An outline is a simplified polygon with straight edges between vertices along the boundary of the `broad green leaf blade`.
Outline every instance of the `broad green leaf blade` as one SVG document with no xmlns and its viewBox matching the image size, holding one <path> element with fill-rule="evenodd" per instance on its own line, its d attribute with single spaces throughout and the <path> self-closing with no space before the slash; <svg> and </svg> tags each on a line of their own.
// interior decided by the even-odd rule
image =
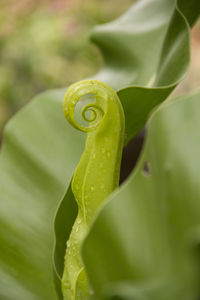
<svg viewBox="0 0 200 300">
<path fill-rule="evenodd" d="M 189 62 L 189 24 L 192 26 L 200 15 L 200 2 L 197 0 L 188 1 L 184 0 L 179 1 L 173 0 L 140 0 L 135 3 L 127 12 L 118 19 L 109 23 L 95 27 L 91 35 L 91 39 L 100 49 L 103 55 L 105 62 L 105 66 L 92 78 L 102 80 L 117 90 L 125 88 L 129 85 L 146 86 L 151 86 L 156 76 L 160 86 L 172 85 L 183 77 Z M 161 80 L 161 72 L 167 75 Z M 167 73 L 171 68 L 171 74 Z M 171 65 L 175 61 L 176 65 Z"/>
<path fill-rule="evenodd" d="M 164 101 L 168 96 L 174 87 L 158 88 L 133 87 L 132 87 L 128 87 L 118 91 L 118 96 L 122 102 L 124 111 L 126 118 L 126 129 L 125 144 L 141 130 L 144 126 L 148 118 L 150 113 L 153 109 L 155 107 Z"/>
<path fill-rule="evenodd" d="M 170 22 L 168 26 L 164 41 L 162 46 L 160 56 L 155 56 L 160 61 L 155 73 L 155 80 L 152 84 L 153 88 L 135 87 L 136 86 L 122 88 L 122 89 L 118 91 L 119 96 L 123 105 L 126 117 L 126 143 L 144 126 L 149 114 L 155 106 L 163 102 L 172 91 L 178 83 L 184 76 L 188 68 L 190 57 L 190 47 L 189 42 L 190 38 L 189 25 L 178 8 L 178 6 L 175 6 L 172 16 L 170 16 Z M 185 1 L 185 6 L 183 5 L 185 8 L 189 5 Z M 192 10 L 196 10 L 195 2 Z M 200 8 L 197 7 L 200 13 Z"/>
<path fill-rule="evenodd" d="M 135 171 L 124 185 L 113 194 L 96 219 L 85 241 L 83 248 L 83 256 L 89 277 L 96 294 L 96 299 L 108 299 L 112 296 L 119 296 L 123 299 L 143 299 L 154 300 L 197 299 L 200 294 L 199 285 L 199 254 L 198 249 L 200 241 L 200 196 L 199 175 L 200 162 L 199 158 L 200 148 L 199 132 L 200 128 L 199 112 L 200 108 L 200 92 L 198 92 L 162 106 L 153 116 L 149 125 L 148 134 L 143 154 Z"/>
<path fill-rule="evenodd" d="M 125 14 L 118 19 L 110 23 L 95 27 L 91 36 L 92 41 L 99 47 L 105 60 L 105 66 L 94 78 L 105 81 L 115 89 L 118 90 L 132 84 L 137 85 L 147 85 L 152 79 L 156 72 L 159 63 L 162 46 L 169 23 L 173 12 L 175 8 L 175 0 L 169 0 L 165 1 L 159 0 L 139 0 Z"/>
<path fill-rule="evenodd" d="M 0 225 L 0 298 L 8 300 L 32 300 L 57 299 L 53 279 L 52 253 L 53 245 L 53 220 L 60 200 L 63 195 L 66 186 L 68 186 L 83 149 L 84 136 L 67 124 L 63 115 L 61 101 L 64 95 L 62 91 L 53 91 L 42 94 L 37 98 L 8 123 L 5 134 L 5 138 L 0 160 L 0 192 L 1 196 Z M 73 216 L 74 207 L 73 202 L 68 202 L 68 208 Z M 69 219 L 66 224 L 70 225 Z"/>
<path fill-rule="evenodd" d="M 109 84 L 117 90 L 125 112 L 126 120 L 126 143 L 143 127 L 152 108 L 164 101 L 184 76 L 188 68 L 190 57 L 190 28 L 189 23 L 192 26 L 200 14 L 200 2 L 197 0 L 189 1 L 157 0 L 143 0 L 136 2 L 129 11 L 116 21 L 95 28 L 92 35 L 92 39 L 100 48 L 104 56 L 106 65 L 94 78 L 101 80 Z M 146 88 L 151 85 L 155 88 Z"/>
</svg>

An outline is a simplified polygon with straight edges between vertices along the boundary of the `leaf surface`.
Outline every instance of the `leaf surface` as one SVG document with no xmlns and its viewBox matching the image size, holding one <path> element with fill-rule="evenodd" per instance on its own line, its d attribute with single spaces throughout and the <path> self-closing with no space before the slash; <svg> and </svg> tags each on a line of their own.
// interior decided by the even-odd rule
<svg viewBox="0 0 200 300">
<path fill-rule="evenodd" d="M 200 107 L 200 92 L 189 96 L 181 97 L 174 102 L 163 105 L 153 116 L 149 125 L 147 138 L 143 153 L 135 171 L 121 188 L 115 191 L 99 214 L 90 231 L 83 245 L 83 256 L 87 271 L 92 285 L 95 290 L 95 299 L 113 299 L 118 296 L 122 299 L 142 299 L 155 300 L 196 299 L 200 296 L 199 283 L 200 208 L 200 198 L 199 173 L 200 163 L 199 159 L 200 147 L 199 133 L 200 127 L 199 113 Z"/>
<path fill-rule="evenodd" d="M 0 298 L 12 300 L 53 299 L 57 298 L 54 286 L 52 260 L 53 238 L 53 222 L 59 200 L 63 195 L 65 186 L 68 186 L 83 149 L 83 135 L 68 125 L 62 113 L 62 107 L 60 101 L 64 95 L 63 91 L 51 91 L 40 95 L 11 120 L 6 128 L 4 144 L 1 154 L 0 163 L 0 192 L 1 196 L 0 239 Z M 67 203 L 70 214 L 64 226 L 69 226 L 73 223 L 71 219 L 76 212 L 76 208 L 73 201 Z"/>
</svg>

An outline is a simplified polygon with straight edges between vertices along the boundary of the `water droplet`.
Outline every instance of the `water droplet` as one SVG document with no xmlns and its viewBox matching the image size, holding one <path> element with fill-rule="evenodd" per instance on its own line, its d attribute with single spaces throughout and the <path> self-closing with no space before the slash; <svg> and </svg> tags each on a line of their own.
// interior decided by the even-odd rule
<svg viewBox="0 0 200 300">
<path fill-rule="evenodd" d="M 67 241 L 67 247 L 70 247 L 71 244 L 70 241 Z"/>
<path fill-rule="evenodd" d="M 64 287 L 69 288 L 70 288 L 70 284 L 69 281 L 65 281 L 64 283 Z M 65 298 L 64 297 L 64 299 L 65 299 Z"/>
<path fill-rule="evenodd" d="M 90 190 L 93 191 L 94 191 L 94 187 L 95 186 L 91 185 Z"/>
<path fill-rule="evenodd" d="M 96 158 L 96 154 L 94 153 L 93 152 L 92 158 L 96 159 L 94 158 Z"/>
<path fill-rule="evenodd" d="M 79 230 L 79 227 L 77 225 L 77 228 L 75 230 L 76 234 Z"/>
<path fill-rule="evenodd" d="M 150 176 L 151 174 L 151 167 L 149 162 L 145 161 L 143 165 L 143 167 L 142 172 L 144 176 Z"/>
<path fill-rule="evenodd" d="M 108 151 L 107 153 L 107 157 L 110 157 L 110 152 Z"/>
</svg>

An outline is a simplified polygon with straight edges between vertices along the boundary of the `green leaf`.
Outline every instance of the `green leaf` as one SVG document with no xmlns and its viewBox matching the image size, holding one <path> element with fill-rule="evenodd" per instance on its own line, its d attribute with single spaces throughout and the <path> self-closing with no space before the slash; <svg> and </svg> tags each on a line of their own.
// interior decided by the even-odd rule
<svg viewBox="0 0 200 300">
<path fill-rule="evenodd" d="M 190 25 L 194 23 L 200 11 L 200 2 L 194 0 L 189 3 L 186 1 L 181 1 L 181 8 L 185 14 L 184 17 L 176 5 L 176 1 L 161 1 L 153 0 L 149 1 L 143 0 L 134 5 L 129 11 L 116 21 L 96 27 L 93 32 L 91 38 L 99 47 L 104 56 L 106 65 L 94 78 L 106 82 L 114 88 L 118 90 L 118 95 L 124 108 L 126 124 L 126 144 L 144 125 L 149 115 L 153 108 L 165 100 L 170 93 L 184 76 L 188 66 L 190 49 L 189 42 L 189 25 L 185 18 L 189 19 Z M 131 86 L 132 83 L 144 85 L 148 86 L 151 80 L 154 87 Z M 59 257 L 64 251 L 64 249 L 60 252 L 55 251 L 55 257 Z M 66 212 L 64 219 L 67 219 L 70 212 Z M 149 43 L 150 47 L 148 49 L 143 46 Z M 61 244 L 65 247 L 64 240 Z M 55 239 L 60 243 L 59 238 Z M 156 80 L 152 81 L 153 76 Z M 176 64 L 172 66 L 175 60 Z M 128 86 L 123 88 L 124 85 Z"/>
<path fill-rule="evenodd" d="M 200 125 L 199 113 L 200 107 L 200 91 L 198 93 L 180 98 L 174 102 L 162 106 L 153 116 L 149 125 L 147 138 L 142 156 L 135 171 L 126 183 L 111 196 L 95 221 L 85 241 L 83 248 L 83 256 L 87 271 L 92 285 L 95 290 L 95 299 L 109 299 L 113 296 L 118 296 L 122 299 L 142 299 L 155 300 L 196 299 L 200 296 L 199 283 L 200 208 L 200 198 L 199 173 L 200 163 L 199 159 L 200 147 L 199 135 Z"/>
<path fill-rule="evenodd" d="M 200 13 L 200 2 L 196 0 L 190 2 L 186 1 L 177 1 L 169 0 L 165 1 L 153 0 L 148 1 L 144 0 L 138 2 L 125 14 L 122 17 L 115 21 L 96 28 L 92 35 L 92 39 L 100 48 L 105 58 L 106 66 L 94 78 L 106 82 L 117 90 L 124 109 L 126 122 L 126 143 L 143 127 L 152 108 L 164 101 L 178 83 L 184 76 L 188 68 L 190 56 L 190 25 L 194 24 Z"/>
<path fill-rule="evenodd" d="M 69 126 L 64 119 L 61 102 L 64 96 L 64 90 L 57 90 L 42 94 L 10 121 L 6 127 L 3 146 L 0 157 L 0 268 L 0 298 L 7 300 L 32 300 L 57 299 L 53 279 L 52 253 L 54 248 L 53 239 L 54 233 L 53 222 L 57 210 L 58 212 L 55 223 L 55 229 L 57 238 L 55 248 L 55 262 L 57 274 L 62 274 L 62 257 L 64 249 L 76 212 L 76 208 L 70 193 L 67 189 L 70 183 L 73 173 L 83 151 L 84 136 Z M 185 17 L 176 9 L 174 0 L 142 0 L 137 3 L 123 16 L 116 21 L 96 28 L 92 35 L 92 39 L 100 48 L 105 59 L 105 67 L 93 78 L 106 82 L 117 90 L 125 111 L 127 141 L 144 125 L 150 112 L 154 106 L 164 100 L 184 74 L 187 68 L 189 60 L 189 28 L 185 16 L 191 25 L 199 12 L 199 1 L 181 1 L 181 8 Z M 64 214 L 58 207 L 64 194 L 65 201 L 60 204 L 67 208 Z M 174 23 L 178 27 L 174 34 L 171 29 Z M 142 85 L 143 87 L 130 86 L 131 84 Z M 154 88 L 148 88 L 152 82 Z"/>
<path fill-rule="evenodd" d="M 0 224 L 0 298 L 8 300 L 57 299 L 54 286 L 53 277 L 52 255 L 53 243 L 53 220 L 60 200 L 63 195 L 66 186 L 68 186 L 83 149 L 84 136 L 67 124 L 63 115 L 61 101 L 64 95 L 63 91 L 51 91 L 40 95 L 8 123 L 5 134 L 5 138 L 0 160 L 0 193 L 1 197 Z M 74 204 L 73 201 L 67 203 L 71 218 L 73 218 Z M 70 227 L 70 218 L 64 223 Z"/>
</svg>

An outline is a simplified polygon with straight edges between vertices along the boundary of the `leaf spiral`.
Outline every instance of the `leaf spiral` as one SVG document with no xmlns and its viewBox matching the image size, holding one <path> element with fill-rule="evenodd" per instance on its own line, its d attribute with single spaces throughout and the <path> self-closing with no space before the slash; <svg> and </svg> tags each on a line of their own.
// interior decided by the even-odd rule
<svg viewBox="0 0 200 300">
<path fill-rule="evenodd" d="M 71 125 L 77 129 L 82 130 L 80 131 L 88 132 L 92 131 L 98 127 L 105 113 L 106 108 L 105 105 L 108 98 L 108 87 L 104 83 L 94 80 L 84 80 L 73 85 L 69 88 L 65 96 L 63 106 L 64 115 Z M 84 126 L 79 124 L 75 119 L 75 109 L 77 104 L 83 96 L 90 96 L 91 94 L 94 95 L 96 102 L 94 103 L 89 103 L 84 106 L 81 113 L 83 120 L 89 122 L 89 126 Z M 88 112 L 92 112 L 89 118 L 87 115 Z"/>
<path fill-rule="evenodd" d="M 72 229 L 67 245 L 65 260 L 64 271 L 62 279 L 62 288 L 64 299 L 69 300 L 88 300 L 90 297 L 91 290 L 89 285 L 85 268 L 81 255 L 81 246 L 88 231 L 89 227 L 106 197 L 118 186 L 122 151 L 124 139 L 124 113 L 119 98 L 113 89 L 100 81 L 92 80 L 84 80 L 73 85 L 69 88 L 65 96 L 63 107 L 65 116 L 72 126 L 84 132 L 88 132 L 84 152 L 77 167 L 72 180 L 72 190 L 78 205 L 78 214 Z M 86 104 L 83 108 L 81 113 L 83 120 L 89 122 L 89 126 L 84 126 L 75 121 L 76 107 L 81 98 L 92 94 L 96 102 Z"/>
</svg>

